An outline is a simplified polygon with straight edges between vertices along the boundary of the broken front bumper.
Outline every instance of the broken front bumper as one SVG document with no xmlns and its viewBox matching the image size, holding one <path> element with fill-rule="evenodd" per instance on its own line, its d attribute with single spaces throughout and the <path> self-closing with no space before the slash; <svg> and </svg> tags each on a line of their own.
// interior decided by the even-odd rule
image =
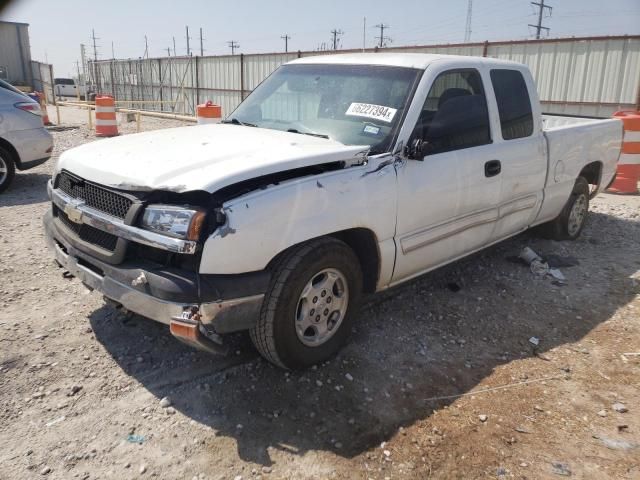
<svg viewBox="0 0 640 480">
<path fill-rule="evenodd" d="M 57 262 L 89 288 L 100 292 L 108 299 L 127 310 L 170 326 L 172 334 L 189 344 L 208 351 L 219 351 L 221 343 L 220 334 L 249 329 L 254 325 L 259 315 L 269 278 L 267 272 L 256 272 L 236 276 L 207 275 L 131 262 L 119 265 L 112 265 L 99 260 L 74 247 L 72 237 L 49 211 L 44 218 L 45 236 L 47 244 L 53 253 Z"/>
</svg>

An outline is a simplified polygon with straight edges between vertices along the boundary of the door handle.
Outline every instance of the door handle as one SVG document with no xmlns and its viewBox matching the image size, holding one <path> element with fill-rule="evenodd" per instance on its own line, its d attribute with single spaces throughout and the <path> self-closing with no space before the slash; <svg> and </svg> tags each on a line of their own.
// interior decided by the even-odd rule
<svg viewBox="0 0 640 480">
<path fill-rule="evenodd" d="M 484 168 L 486 178 L 487 177 L 492 177 L 497 175 L 500 174 L 501 170 L 501 162 L 498 160 L 491 160 L 487 162 L 486 161 Z"/>
</svg>

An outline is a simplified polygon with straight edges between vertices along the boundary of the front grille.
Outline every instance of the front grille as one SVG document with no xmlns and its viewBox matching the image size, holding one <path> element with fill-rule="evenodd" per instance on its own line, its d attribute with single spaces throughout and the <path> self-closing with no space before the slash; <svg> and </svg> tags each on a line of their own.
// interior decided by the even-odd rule
<svg viewBox="0 0 640 480">
<path fill-rule="evenodd" d="M 57 177 L 55 188 L 59 188 L 68 195 L 77 199 L 83 200 L 87 206 L 121 219 L 125 218 L 133 202 L 129 198 L 74 176 L 63 170 Z"/>
<path fill-rule="evenodd" d="M 86 242 L 112 252 L 115 250 L 118 238 L 118 237 L 111 234 L 95 228 L 89 225 L 76 223 L 70 220 L 66 214 L 62 210 L 57 207 L 54 207 L 54 213 L 63 223 L 81 239 Z"/>
</svg>

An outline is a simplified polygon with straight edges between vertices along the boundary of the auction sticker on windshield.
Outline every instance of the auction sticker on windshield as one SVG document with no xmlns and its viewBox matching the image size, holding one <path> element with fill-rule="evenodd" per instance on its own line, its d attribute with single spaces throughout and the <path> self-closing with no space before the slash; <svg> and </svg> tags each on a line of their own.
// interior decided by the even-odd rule
<svg viewBox="0 0 640 480">
<path fill-rule="evenodd" d="M 393 119 L 397 111 L 397 109 L 389 107 L 378 105 L 362 103 L 357 103 L 353 102 L 349 107 L 345 113 L 347 115 L 365 117 L 390 123 Z"/>
</svg>

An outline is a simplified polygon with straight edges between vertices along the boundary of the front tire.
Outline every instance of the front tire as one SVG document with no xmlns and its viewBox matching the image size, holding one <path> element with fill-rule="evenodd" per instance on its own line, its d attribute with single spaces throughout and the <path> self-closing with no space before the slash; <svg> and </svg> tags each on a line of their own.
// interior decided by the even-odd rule
<svg viewBox="0 0 640 480">
<path fill-rule="evenodd" d="M 262 356 L 272 363 L 286 369 L 300 369 L 325 361 L 334 355 L 346 341 L 358 307 L 362 289 L 362 274 L 357 257 L 350 247 L 336 239 L 327 237 L 311 241 L 293 248 L 284 254 L 274 265 L 272 277 L 258 322 L 250 332 L 251 339 Z"/>
<path fill-rule="evenodd" d="M 544 236 L 556 240 L 576 240 L 584 227 L 588 213 L 590 193 L 588 181 L 583 177 L 578 177 L 571 194 L 565 206 L 558 217 L 552 221 L 542 225 L 541 229 Z"/>
<path fill-rule="evenodd" d="M 4 148 L 0 147 L 0 193 L 6 190 L 12 182 L 15 175 L 15 165 L 13 156 Z"/>
</svg>

